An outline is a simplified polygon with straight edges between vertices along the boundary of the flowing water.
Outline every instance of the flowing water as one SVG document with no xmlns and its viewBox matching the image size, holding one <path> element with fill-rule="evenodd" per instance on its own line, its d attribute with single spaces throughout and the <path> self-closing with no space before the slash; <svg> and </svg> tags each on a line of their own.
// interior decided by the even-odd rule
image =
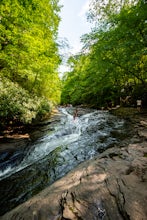
<svg viewBox="0 0 147 220">
<path fill-rule="evenodd" d="M 16 206 L 39 192 L 47 186 L 63 176 L 81 162 L 92 158 L 107 148 L 118 144 L 120 140 L 119 138 L 124 136 L 126 132 L 124 120 L 119 119 L 106 111 L 89 110 L 84 112 L 81 108 L 79 111 L 79 115 L 74 121 L 72 110 L 69 108 L 58 108 L 61 115 L 59 120 L 55 123 L 48 125 L 48 133 L 25 148 L 17 150 L 14 152 L 4 152 L 0 154 L 0 215 L 2 215 Z"/>
</svg>

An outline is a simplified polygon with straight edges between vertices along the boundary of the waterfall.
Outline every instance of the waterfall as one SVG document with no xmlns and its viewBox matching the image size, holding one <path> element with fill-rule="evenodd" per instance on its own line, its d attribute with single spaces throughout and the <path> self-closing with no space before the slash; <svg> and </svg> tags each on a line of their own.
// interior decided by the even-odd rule
<svg viewBox="0 0 147 220">
<path fill-rule="evenodd" d="M 79 137 L 81 133 L 81 122 L 79 118 L 77 118 L 74 120 L 72 115 L 67 112 L 65 108 L 62 109 L 61 107 L 60 111 L 62 115 L 60 123 L 56 124 L 52 133 L 50 133 L 44 136 L 35 142 L 30 148 L 30 149 L 21 162 L 21 163 L 14 167 L 11 164 L 7 167 L 4 170 L 0 171 L 0 180 L 10 175 L 23 169 L 37 161 L 43 158 L 47 155 L 51 153 L 55 148 L 62 145 L 69 144 L 72 142 L 76 141 Z"/>
<path fill-rule="evenodd" d="M 118 118 L 105 111 L 78 109 L 78 116 L 74 120 L 73 113 L 73 109 L 65 108 L 59 108 L 60 115 L 60 119 L 48 125 L 48 132 L 42 137 L 28 145 L 23 153 L 23 148 L 20 155 L 17 149 L 7 160 L 7 151 L 0 155 L 0 186 L 2 193 L 0 196 L 0 204 L 1 208 L 0 215 L 4 213 L 34 195 L 41 190 L 63 176 L 79 164 L 84 161 L 92 158 L 102 151 L 119 143 L 118 137 L 122 136 L 126 130 L 124 127 L 124 120 Z M 14 189 L 9 191 L 9 196 L 7 190 L 8 189 Z"/>
</svg>

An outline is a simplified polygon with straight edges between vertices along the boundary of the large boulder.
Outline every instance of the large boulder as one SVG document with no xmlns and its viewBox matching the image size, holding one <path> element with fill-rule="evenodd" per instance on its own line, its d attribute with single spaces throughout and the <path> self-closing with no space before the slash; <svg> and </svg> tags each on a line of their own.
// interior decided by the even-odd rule
<svg viewBox="0 0 147 220">
<path fill-rule="evenodd" d="M 109 220 L 147 220 L 147 211 L 146 207 L 147 201 L 147 187 L 146 189 L 147 175 L 146 171 L 147 167 L 147 145 L 146 141 L 141 143 L 131 144 L 124 148 L 115 148 L 109 149 L 93 159 L 83 163 L 65 176 L 23 204 L 17 207 L 0 218 L 2 220 L 47 220 Z"/>
</svg>

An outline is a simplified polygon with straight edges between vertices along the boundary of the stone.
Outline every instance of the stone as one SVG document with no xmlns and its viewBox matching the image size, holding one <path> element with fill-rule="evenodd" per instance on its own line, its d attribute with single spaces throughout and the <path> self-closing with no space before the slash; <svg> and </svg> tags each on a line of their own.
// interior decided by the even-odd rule
<svg viewBox="0 0 147 220">
<path fill-rule="evenodd" d="M 81 164 L 62 178 L 23 204 L 17 207 L 0 218 L 2 220 L 17 220 L 22 219 L 26 220 L 31 219 L 50 220 L 59 219 L 80 220 L 78 219 L 87 220 L 92 220 L 96 219 L 100 220 L 104 219 L 105 220 L 111 219 L 116 220 L 126 219 L 137 220 L 147 220 L 147 214 L 146 206 L 147 202 L 147 192 L 146 187 L 147 175 L 146 171 L 147 167 L 147 157 L 143 156 L 147 154 L 147 142 L 136 144 L 131 144 L 126 148 L 118 149 L 120 148 L 113 149 L 109 149 L 97 157 Z M 115 150 L 113 158 L 112 155 Z"/>
<path fill-rule="evenodd" d="M 0 217 L 0 220 L 57 220 L 147 220 L 147 208 L 146 210 L 147 199 L 147 141 L 141 136 L 137 136 L 137 139 L 133 137 L 132 138 L 126 145 L 122 144 L 123 147 L 113 147 L 100 154 L 93 159 L 84 162 L 71 171 L 65 176 L 54 183 L 35 196 L 4 215 Z M 135 133 L 138 134 L 146 127 L 138 122 L 137 127 L 134 123 Z"/>
</svg>

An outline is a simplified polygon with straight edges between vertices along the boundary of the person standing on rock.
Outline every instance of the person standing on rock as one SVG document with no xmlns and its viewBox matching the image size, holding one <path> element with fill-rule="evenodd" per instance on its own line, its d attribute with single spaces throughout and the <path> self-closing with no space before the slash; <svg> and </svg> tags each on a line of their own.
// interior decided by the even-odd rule
<svg viewBox="0 0 147 220">
<path fill-rule="evenodd" d="M 76 108 L 73 115 L 73 119 L 75 120 L 78 115 L 78 109 Z"/>
<path fill-rule="evenodd" d="M 137 102 L 137 110 L 140 112 L 141 111 L 142 101 L 143 100 L 139 99 L 135 102 Z"/>
</svg>

